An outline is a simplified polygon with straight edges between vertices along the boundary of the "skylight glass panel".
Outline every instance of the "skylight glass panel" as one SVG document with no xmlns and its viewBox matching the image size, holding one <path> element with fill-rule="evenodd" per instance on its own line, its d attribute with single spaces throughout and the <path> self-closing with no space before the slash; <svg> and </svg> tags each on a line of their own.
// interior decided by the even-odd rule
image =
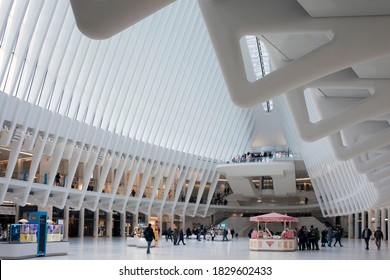
<svg viewBox="0 0 390 280">
<path fill-rule="evenodd" d="M 268 53 L 264 44 L 260 39 L 255 36 L 245 36 L 248 45 L 249 55 L 251 60 L 254 73 L 257 81 L 271 72 L 269 57 Z M 263 103 L 263 107 L 264 111 L 269 112 L 273 111 L 273 102 L 274 101 L 270 100 Z"/>
</svg>

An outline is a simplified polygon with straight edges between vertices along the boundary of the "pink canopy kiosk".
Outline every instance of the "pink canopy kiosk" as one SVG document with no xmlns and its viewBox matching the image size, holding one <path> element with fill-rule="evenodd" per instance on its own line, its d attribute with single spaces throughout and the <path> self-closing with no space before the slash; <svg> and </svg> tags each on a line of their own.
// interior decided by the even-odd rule
<svg viewBox="0 0 390 280">
<path fill-rule="evenodd" d="M 251 217 L 250 216 L 250 221 L 258 222 L 258 223 L 262 222 L 266 223 L 273 222 L 285 222 L 283 223 L 290 222 L 297 222 L 300 220 L 297 218 L 293 217 L 277 213 L 273 212 L 271 213 L 262 215 Z"/>
<path fill-rule="evenodd" d="M 286 223 L 296 222 L 300 219 L 293 217 L 273 212 L 272 213 L 251 217 L 250 216 L 250 221 L 257 222 L 257 223 L 264 222 L 265 224 L 265 232 L 261 231 L 255 233 L 250 240 L 250 250 L 265 251 L 292 251 L 296 250 L 297 246 L 297 241 L 293 234 L 293 231 L 289 230 L 289 237 L 285 238 L 275 238 L 271 235 L 266 226 L 266 223 L 283 222 L 284 224 L 284 228 L 286 231 Z"/>
</svg>

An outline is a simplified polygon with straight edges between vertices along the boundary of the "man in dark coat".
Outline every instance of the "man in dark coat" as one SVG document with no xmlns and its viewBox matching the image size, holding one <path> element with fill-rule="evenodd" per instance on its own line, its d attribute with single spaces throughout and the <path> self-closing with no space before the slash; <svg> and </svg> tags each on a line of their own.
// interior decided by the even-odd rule
<svg viewBox="0 0 390 280">
<path fill-rule="evenodd" d="M 177 243 L 178 246 L 181 241 L 183 245 L 187 245 L 184 243 L 184 233 L 182 229 L 180 229 L 179 234 L 179 239 Z"/>
<path fill-rule="evenodd" d="M 375 242 L 376 245 L 378 250 L 380 250 L 381 245 L 381 241 L 382 241 L 384 237 L 383 232 L 382 232 L 380 227 L 377 227 L 377 230 L 374 232 Z"/>
<path fill-rule="evenodd" d="M 152 228 L 150 223 L 149 223 L 147 228 L 144 231 L 144 237 L 147 242 L 148 246 L 147 247 L 147 254 L 150 254 L 150 247 L 153 240 L 155 240 L 155 237 L 154 232 Z"/>
<path fill-rule="evenodd" d="M 366 250 L 369 250 L 369 241 L 372 234 L 372 231 L 367 227 L 369 226 L 365 226 L 365 227 L 362 233 L 362 239 L 364 239 L 366 244 Z"/>
</svg>

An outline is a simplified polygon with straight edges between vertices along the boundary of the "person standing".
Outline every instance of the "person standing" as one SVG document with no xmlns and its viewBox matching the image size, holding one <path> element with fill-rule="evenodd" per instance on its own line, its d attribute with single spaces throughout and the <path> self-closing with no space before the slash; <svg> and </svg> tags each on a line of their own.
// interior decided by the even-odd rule
<svg viewBox="0 0 390 280">
<path fill-rule="evenodd" d="M 362 239 L 364 239 L 366 244 L 366 250 L 369 250 L 369 241 L 372 234 L 372 231 L 367 227 L 369 226 L 365 226 L 365 227 L 362 233 Z"/>
<path fill-rule="evenodd" d="M 56 186 L 60 186 L 60 181 L 61 177 L 59 173 L 57 173 L 55 177 L 55 182 Z"/>
<path fill-rule="evenodd" d="M 307 238 L 306 231 L 306 227 L 304 226 L 302 226 L 298 233 L 298 242 L 299 250 L 305 250 L 306 248 Z"/>
<path fill-rule="evenodd" d="M 211 236 L 211 240 L 214 241 L 215 236 L 215 232 L 214 228 L 211 228 L 210 232 Z"/>
<path fill-rule="evenodd" d="M 325 247 L 327 243 L 327 231 L 325 227 L 321 232 L 321 247 Z"/>
<path fill-rule="evenodd" d="M 333 233 L 333 229 L 331 225 L 328 229 L 327 235 L 328 247 L 332 247 Z"/>
<path fill-rule="evenodd" d="M 384 235 L 383 237 L 383 232 L 382 232 L 380 227 L 377 227 L 376 231 L 374 232 L 375 242 L 376 245 L 378 250 L 380 250 L 381 244 L 381 240 L 382 242 Z"/>
<path fill-rule="evenodd" d="M 186 239 L 189 239 L 192 234 L 191 229 L 188 227 L 186 231 Z"/>
<path fill-rule="evenodd" d="M 200 241 L 201 241 L 201 230 L 199 226 L 198 226 L 196 230 L 197 240 Z"/>
<path fill-rule="evenodd" d="M 315 232 L 315 237 L 314 242 L 315 250 L 320 250 L 319 247 L 320 236 L 320 232 L 317 226 L 314 230 Z"/>
<path fill-rule="evenodd" d="M 144 237 L 147 242 L 147 254 L 150 254 L 150 249 L 152 241 L 156 239 L 155 238 L 154 232 L 152 228 L 150 223 L 149 223 L 147 228 L 144 231 Z"/>
</svg>

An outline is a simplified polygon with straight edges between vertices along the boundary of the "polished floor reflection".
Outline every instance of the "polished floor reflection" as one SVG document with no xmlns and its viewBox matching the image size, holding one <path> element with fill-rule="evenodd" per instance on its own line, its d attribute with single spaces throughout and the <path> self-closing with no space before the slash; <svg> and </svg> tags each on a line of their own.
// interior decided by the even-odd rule
<svg viewBox="0 0 390 280">
<path fill-rule="evenodd" d="M 324 247 L 317 251 L 272 252 L 249 251 L 249 239 L 243 237 L 226 242 L 216 241 L 198 241 L 194 239 L 186 240 L 186 245 L 174 246 L 171 241 L 166 241 L 160 238 L 158 246 L 151 249 L 151 255 L 146 255 L 146 248 L 128 247 L 125 238 L 117 238 L 75 238 L 69 240 L 70 244 L 69 254 L 64 256 L 54 256 L 38 258 L 34 258 L 34 260 L 124 260 L 202 260 L 390 260 L 390 249 L 387 241 L 382 242 L 382 246 L 381 250 L 377 250 L 374 241 L 370 241 L 370 250 L 365 250 L 365 245 L 363 240 L 342 239 L 343 247 Z"/>
</svg>

